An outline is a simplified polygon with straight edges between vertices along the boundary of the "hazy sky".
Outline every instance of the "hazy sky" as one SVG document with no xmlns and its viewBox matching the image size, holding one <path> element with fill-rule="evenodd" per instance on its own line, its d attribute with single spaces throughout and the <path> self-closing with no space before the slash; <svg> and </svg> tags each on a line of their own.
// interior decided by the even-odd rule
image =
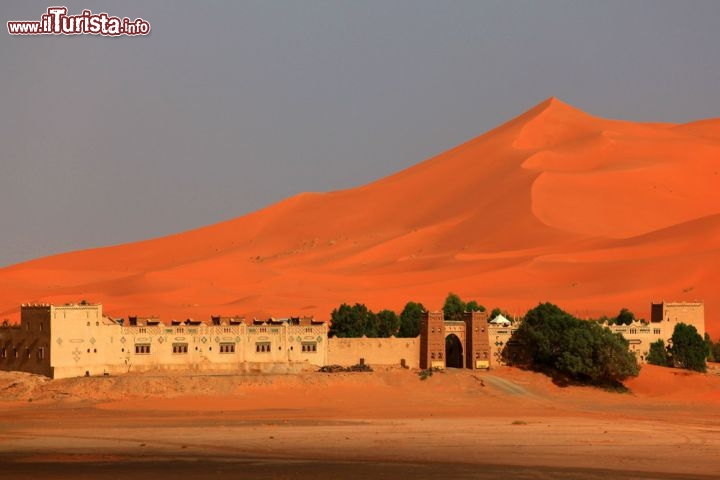
<svg viewBox="0 0 720 480">
<path fill-rule="evenodd" d="M 173 233 L 236 217 L 300 192 L 337 190 L 363 184 L 414 164 L 477 136 L 553 95 L 590 113 L 611 118 L 680 122 L 720 115 L 720 1 L 428 1 L 410 0 L 178 2 L 141 1 L 105 2 L 0 2 L 3 33 L 0 42 L 0 266 L 58 252 L 127 242 Z M 73 15 L 85 9 L 133 19 L 141 17 L 151 23 L 152 33 L 147 37 L 51 36 L 9 36 L 4 23 L 10 20 L 38 20 L 49 6 L 64 4 Z"/>
</svg>

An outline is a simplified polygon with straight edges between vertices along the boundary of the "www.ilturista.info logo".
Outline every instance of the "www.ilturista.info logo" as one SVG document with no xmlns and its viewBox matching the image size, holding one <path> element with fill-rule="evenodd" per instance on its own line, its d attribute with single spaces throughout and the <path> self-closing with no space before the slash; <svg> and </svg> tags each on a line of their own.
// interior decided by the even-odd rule
<svg viewBox="0 0 720 480">
<path fill-rule="evenodd" d="M 7 21 L 8 32 L 12 35 L 58 35 L 63 34 L 68 35 L 87 34 L 112 36 L 129 35 L 146 35 L 150 33 L 150 23 L 140 18 L 133 20 L 111 16 L 106 13 L 94 14 L 89 10 L 85 10 L 79 15 L 67 15 L 67 7 L 58 6 L 48 8 L 47 13 L 43 14 L 40 21 Z"/>
</svg>

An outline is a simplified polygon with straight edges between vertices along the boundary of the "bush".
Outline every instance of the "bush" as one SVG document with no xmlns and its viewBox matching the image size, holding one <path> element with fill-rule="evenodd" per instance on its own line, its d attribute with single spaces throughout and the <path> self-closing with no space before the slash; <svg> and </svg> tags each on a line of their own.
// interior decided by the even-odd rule
<svg viewBox="0 0 720 480">
<path fill-rule="evenodd" d="M 673 364 L 677 367 L 701 372 L 705 372 L 707 368 L 706 359 L 709 353 L 707 346 L 704 340 L 699 334 L 694 326 L 682 323 L 678 323 L 675 327 L 671 339 L 672 345 L 669 350 Z"/>
<path fill-rule="evenodd" d="M 640 372 L 635 356 L 629 349 L 629 343 L 620 334 L 616 334 L 595 322 L 583 321 L 576 318 L 551 303 L 543 303 L 527 312 L 524 321 L 513 335 L 512 341 L 520 345 L 531 368 L 543 371 L 552 376 L 557 380 L 604 386 L 616 385 L 623 380 Z"/>
<path fill-rule="evenodd" d="M 659 339 L 651 344 L 647 358 L 647 362 L 650 364 L 666 367 L 672 366 L 671 359 L 663 340 Z"/>
</svg>

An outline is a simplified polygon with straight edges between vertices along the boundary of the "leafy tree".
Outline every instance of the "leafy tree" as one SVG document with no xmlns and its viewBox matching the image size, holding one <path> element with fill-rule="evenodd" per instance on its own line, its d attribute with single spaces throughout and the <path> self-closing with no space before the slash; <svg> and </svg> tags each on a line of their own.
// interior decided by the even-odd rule
<svg viewBox="0 0 720 480">
<path fill-rule="evenodd" d="M 615 320 L 616 325 L 630 325 L 635 319 L 635 315 L 630 310 L 626 308 L 622 308 Z"/>
<path fill-rule="evenodd" d="M 565 379 L 597 385 L 614 385 L 628 377 L 639 374 L 639 367 L 634 355 L 629 349 L 629 344 L 621 335 L 612 333 L 608 328 L 603 327 L 597 323 L 579 320 L 555 305 L 545 302 L 527 312 L 525 319 L 513 336 L 513 340 L 523 346 L 525 353 L 524 358 L 529 359 L 530 367 L 545 371 L 557 379 Z"/>
<path fill-rule="evenodd" d="M 706 336 L 706 340 L 709 344 L 710 353 L 709 357 L 710 361 L 720 362 L 720 340 L 713 343 L 711 339 L 707 333 Z"/>
<path fill-rule="evenodd" d="M 662 366 L 667 367 L 672 366 L 671 359 L 663 340 L 659 339 L 651 344 L 647 358 L 647 362 L 650 364 Z"/>
<path fill-rule="evenodd" d="M 466 305 L 457 294 L 450 292 L 446 298 L 443 308 L 444 316 L 445 320 L 462 320 L 466 307 Z"/>
<path fill-rule="evenodd" d="M 478 304 L 478 302 L 474 300 L 470 300 L 472 301 L 467 302 L 465 306 L 465 311 L 476 312 L 474 311 L 485 312 L 486 308 L 482 305 Z"/>
<path fill-rule="evenodd" d="M 669 350 L 674 365 L 682 368 L 701 372 L 705 372 L 707 368 L 706 361 L 708 354 L 707 346 L 704 340 L 699 334 L 694 326 L 682 323 L 678 323 L 675 327 L 671 340 L 672 344 Z"/>
<path fill-rule="evenodd" d="M 410 301 L 405 306 L 400 315 L 400 322 L 398 334 L 399 337 L 414 338 L 420 334 L 420 323 L 422 315 L 425 310 L 424 306 L 420 303 Z"/>
<path fill-rule="evenodd" d="M 397 334 L 400 326 L 400 320 L 396 313 L 393 311 L 385 309 L 377 313 L 378 330 L 377 332 L 379 337 L 386 338 Z"/>
<path fill-rule="evenodd" d="M 364 335 L 371 337 L 378 337 L 378 320 L 376 315 L 363 304 L 357 303 L 352 306 L 343 303 L 331 313 L 331 326 L 329 330 L 329 336 L 345 338 L 350 337 L 360 337 Z"/>
<path fill-rule="evenodd" d="M 706 332 L 704 336 L 704 340 L 708 354 L 707 357 L 707 361 L 713 362 L 717 360 L 715 360 L 714 351 L 714 344 L 709 334 Z"/>
</svg>

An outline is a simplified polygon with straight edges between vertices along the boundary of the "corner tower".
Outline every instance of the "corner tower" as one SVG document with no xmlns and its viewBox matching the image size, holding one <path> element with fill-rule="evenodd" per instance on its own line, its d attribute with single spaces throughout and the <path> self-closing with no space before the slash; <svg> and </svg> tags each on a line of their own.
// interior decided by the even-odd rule
<svg viewBox="0 0 720 480">
<path fill-rule="evenodd" d="M 490 365 L 490 350 L 488 326 L 488 313 L 475 311 L 474 312 L 464 312 L 464 319 L 466 326 L 466 367 L 472 369 L 487 369 Z"/>
<path fill-rule="evenodd" d="M 445 368 L 445 329 L 443 313 L 438 311 L 434 312 L 429 312 L 425 311 L 421 319 L 421 325 L 420 364 L 420 368 L 424 369 L 437 367 L 440 368 Z"/>
</svg>

